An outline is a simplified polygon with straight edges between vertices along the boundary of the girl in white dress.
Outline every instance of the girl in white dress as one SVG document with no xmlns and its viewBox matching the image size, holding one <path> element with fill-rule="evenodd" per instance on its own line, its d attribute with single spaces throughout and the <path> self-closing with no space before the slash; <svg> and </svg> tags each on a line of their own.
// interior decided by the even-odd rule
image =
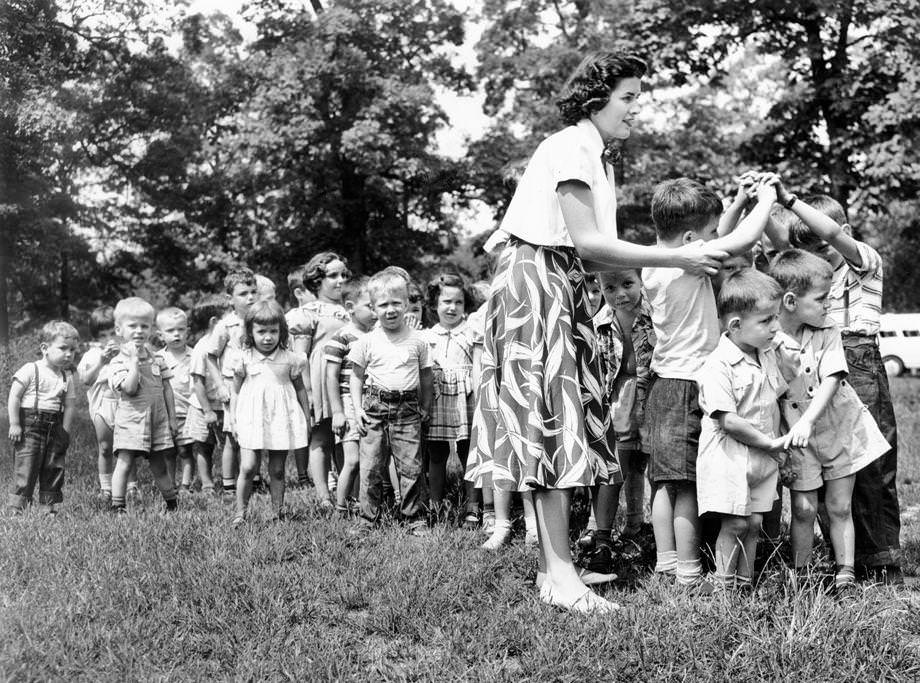
<svg viewBox="0 0 920 683">
<path fill-rule="evenodd" d="M 306 356 L 288 349 L 289 333 L 283 310 L 273 299 L 254 303 L 244 318 L 243 351 L 234 358 L 233 373 L 234 380 L 229 413 L 233 432 L 240 446 L 240 471 L 237 483 L 237 504 L 233 525 L 238 526 L 245 520 L 254 474 L 259 471 L 262 450 L 267 450 L 269 459 L 270 491 L 275 519 L 282 518 L 285 487 L 285 467 L 288 451 L 293 450 L 296 456 L 304 457 L 309 438 L 309 407 L 306 390 L 301 375 L 307 362 Z"/>
</svg>

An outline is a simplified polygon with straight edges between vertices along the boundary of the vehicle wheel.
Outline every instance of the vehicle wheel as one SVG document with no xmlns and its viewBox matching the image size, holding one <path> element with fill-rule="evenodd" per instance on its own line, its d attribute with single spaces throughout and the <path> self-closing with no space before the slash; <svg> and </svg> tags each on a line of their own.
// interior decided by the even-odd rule
<svg viewBox="0 0 920 683">
<path fill-rule="evenodd" d="M 884 366 L 887 374 L 894 377 L 901 375 L 904 371 L 904 365 L 900 358 L 896 356 L 885 356 L 882 360 Z"/>
</svg>

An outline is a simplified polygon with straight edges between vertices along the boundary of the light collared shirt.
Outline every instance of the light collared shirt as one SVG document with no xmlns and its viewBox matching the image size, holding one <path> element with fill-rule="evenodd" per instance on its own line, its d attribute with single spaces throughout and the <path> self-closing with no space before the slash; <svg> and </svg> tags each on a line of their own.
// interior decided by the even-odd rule
<svg viewBox="0 0 920 683">
<path fill-rule="evenodd" d="M 710 278 L 704 275 L 695 275 L 678 268 L 658 268 L 642 269 L 642 279 L 651 309 L 656 342 L 651 362 L 652 373 L 664 378 L 695 380 L 697 372 L 718 343 L 720 332 L 715 297 Z"/>
<path fill-rule="evenodd" d="M 812 399 L 820 383 L 827 378 L 839 373 L 849 374 L 839 328 L 832 322 L 828 321 L 821 327 L 805 326 L 800 341 L 782 331 L 778 332 L 773 344 L 776 350 L 782 374 L 789 386 L 788 399 L 795 401 L 806 401 Z"/>
<path fill-rule="evenodd" d="M 177 357 L 165 347 L 157 351 L 157 355 L 170 370 L 172 377 L 170 384 L 173 392 L 176 418 L 184 418 L 187 414 L 190 403 L 191 389 L 191 378 L 192 348 L 186 346 L 182 353 Z"/>
<path fill-rule="evenodd" d="M 616 201 L 613 169 L 608 169 L 601 159 L 604 143 L 596 127 L 586 118 L 575 125 L 567 127 L 545 139 L 537 148 L 518 183 L 516 190 L 502 221 L 500 229 L 534 245 L 573 247 L 572 241 L 564 221 L 556 192 L 559 184 L 568 181 L 581 181 L 591 189 L 596 220 L 598 229 L 616 237 Z"/>
<path fill-rule="evenodd" d="M 877 252 L 865 243 L 857 241 L 856 245 L 863 265 L 859 266 L 844 259 L 837 267 L 834 272 L 829 298 L 831 306 L 829 315 L 843 333 L 851 333 L 875 336 L 879 333 L 883 286 L 883 271 L 881 266 L 873 270 L 866 269 L 865 265 L 870 260 L 880 258 Z"/>
</svg>

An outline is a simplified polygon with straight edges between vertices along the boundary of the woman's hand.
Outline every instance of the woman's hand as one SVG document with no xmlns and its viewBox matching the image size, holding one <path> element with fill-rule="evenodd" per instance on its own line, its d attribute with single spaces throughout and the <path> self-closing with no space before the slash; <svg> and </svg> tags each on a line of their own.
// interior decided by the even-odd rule
<svg viewBox="0 0 920 683">
<path fill-rule="evenodd" d="M 727 252 L 709 247 L 704 244 L 686 244 L 675 250 L 678 262 L 676 266 L 692 274 L 699 275 L 714 275 L 719 272 L 721 261 L 729 256 Z"/>
</svg>

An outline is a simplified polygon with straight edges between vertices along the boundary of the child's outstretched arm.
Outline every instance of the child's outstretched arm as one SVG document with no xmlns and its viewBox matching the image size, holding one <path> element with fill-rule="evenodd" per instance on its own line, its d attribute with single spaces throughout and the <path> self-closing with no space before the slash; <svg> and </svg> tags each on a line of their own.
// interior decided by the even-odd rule
<svg viewBox="0 0 920 683">
<path fill-rule="evenodd" d="M 736 228 L 741 217 L 748 202 L 749 198 L 746 191 L 750 184 L 745 182 L 746 179 L 756 175 L 749 171 L 744 174 L 738 179 L 739 185 L 736 194 L 731 203 L 723 213 L 720 219 L 717 234 L 721 236 L 727 235 Z"/>
<path fill-rule="evenodd" d="M 776 200 L 776 190 L 770 183 L 760 182 L 756 189 L 757 203 L 732 232 L 708 242 L 707 246 L 727 252 L 732 255 L 743 253 L 751 249 L 760 238 L 764 231 L 773 204 Z"/>
<path fill-rule="evenodd" d="M 359 434 L 363 436 L 367 434 L 367 416 L 363 408 L 363 390 L 365 378 L 365 367 L 353 362 L 352 373 L 350 380 L 350 396 L 353 403 L 355 417 Z"/>
<path fill-rule="evenodd" d="M 420 382 L 419 387 L 420 401 L 420 410 L 423 422 L 427 422 L 430 416 L 431 406 L 434 394 L 434 386 L 433 371 L 431 367 L 420 368 Z"/>
<path fill-rule="evenodd" d="M 815 422 L 824 412 L 835 394 L 845 373 L 840 372 L 823 378 L 809 406 L 795 424 L 791 426 L 790 430 L 784 438 L 784 444 L 786 448 L 792 447 L 803 448 L 807 445 L 812 433 Z"/>
<path fill-rule="evenodd" d="M 11 442 L 15 443 L 19 442 L 22 437 L 22 428 L 20 420 L 21 399 L 25 391 L 25 386 L 18 380 L 14 379 L 11 386 L 8 398 L 9 438 Z"/>
</svg>

